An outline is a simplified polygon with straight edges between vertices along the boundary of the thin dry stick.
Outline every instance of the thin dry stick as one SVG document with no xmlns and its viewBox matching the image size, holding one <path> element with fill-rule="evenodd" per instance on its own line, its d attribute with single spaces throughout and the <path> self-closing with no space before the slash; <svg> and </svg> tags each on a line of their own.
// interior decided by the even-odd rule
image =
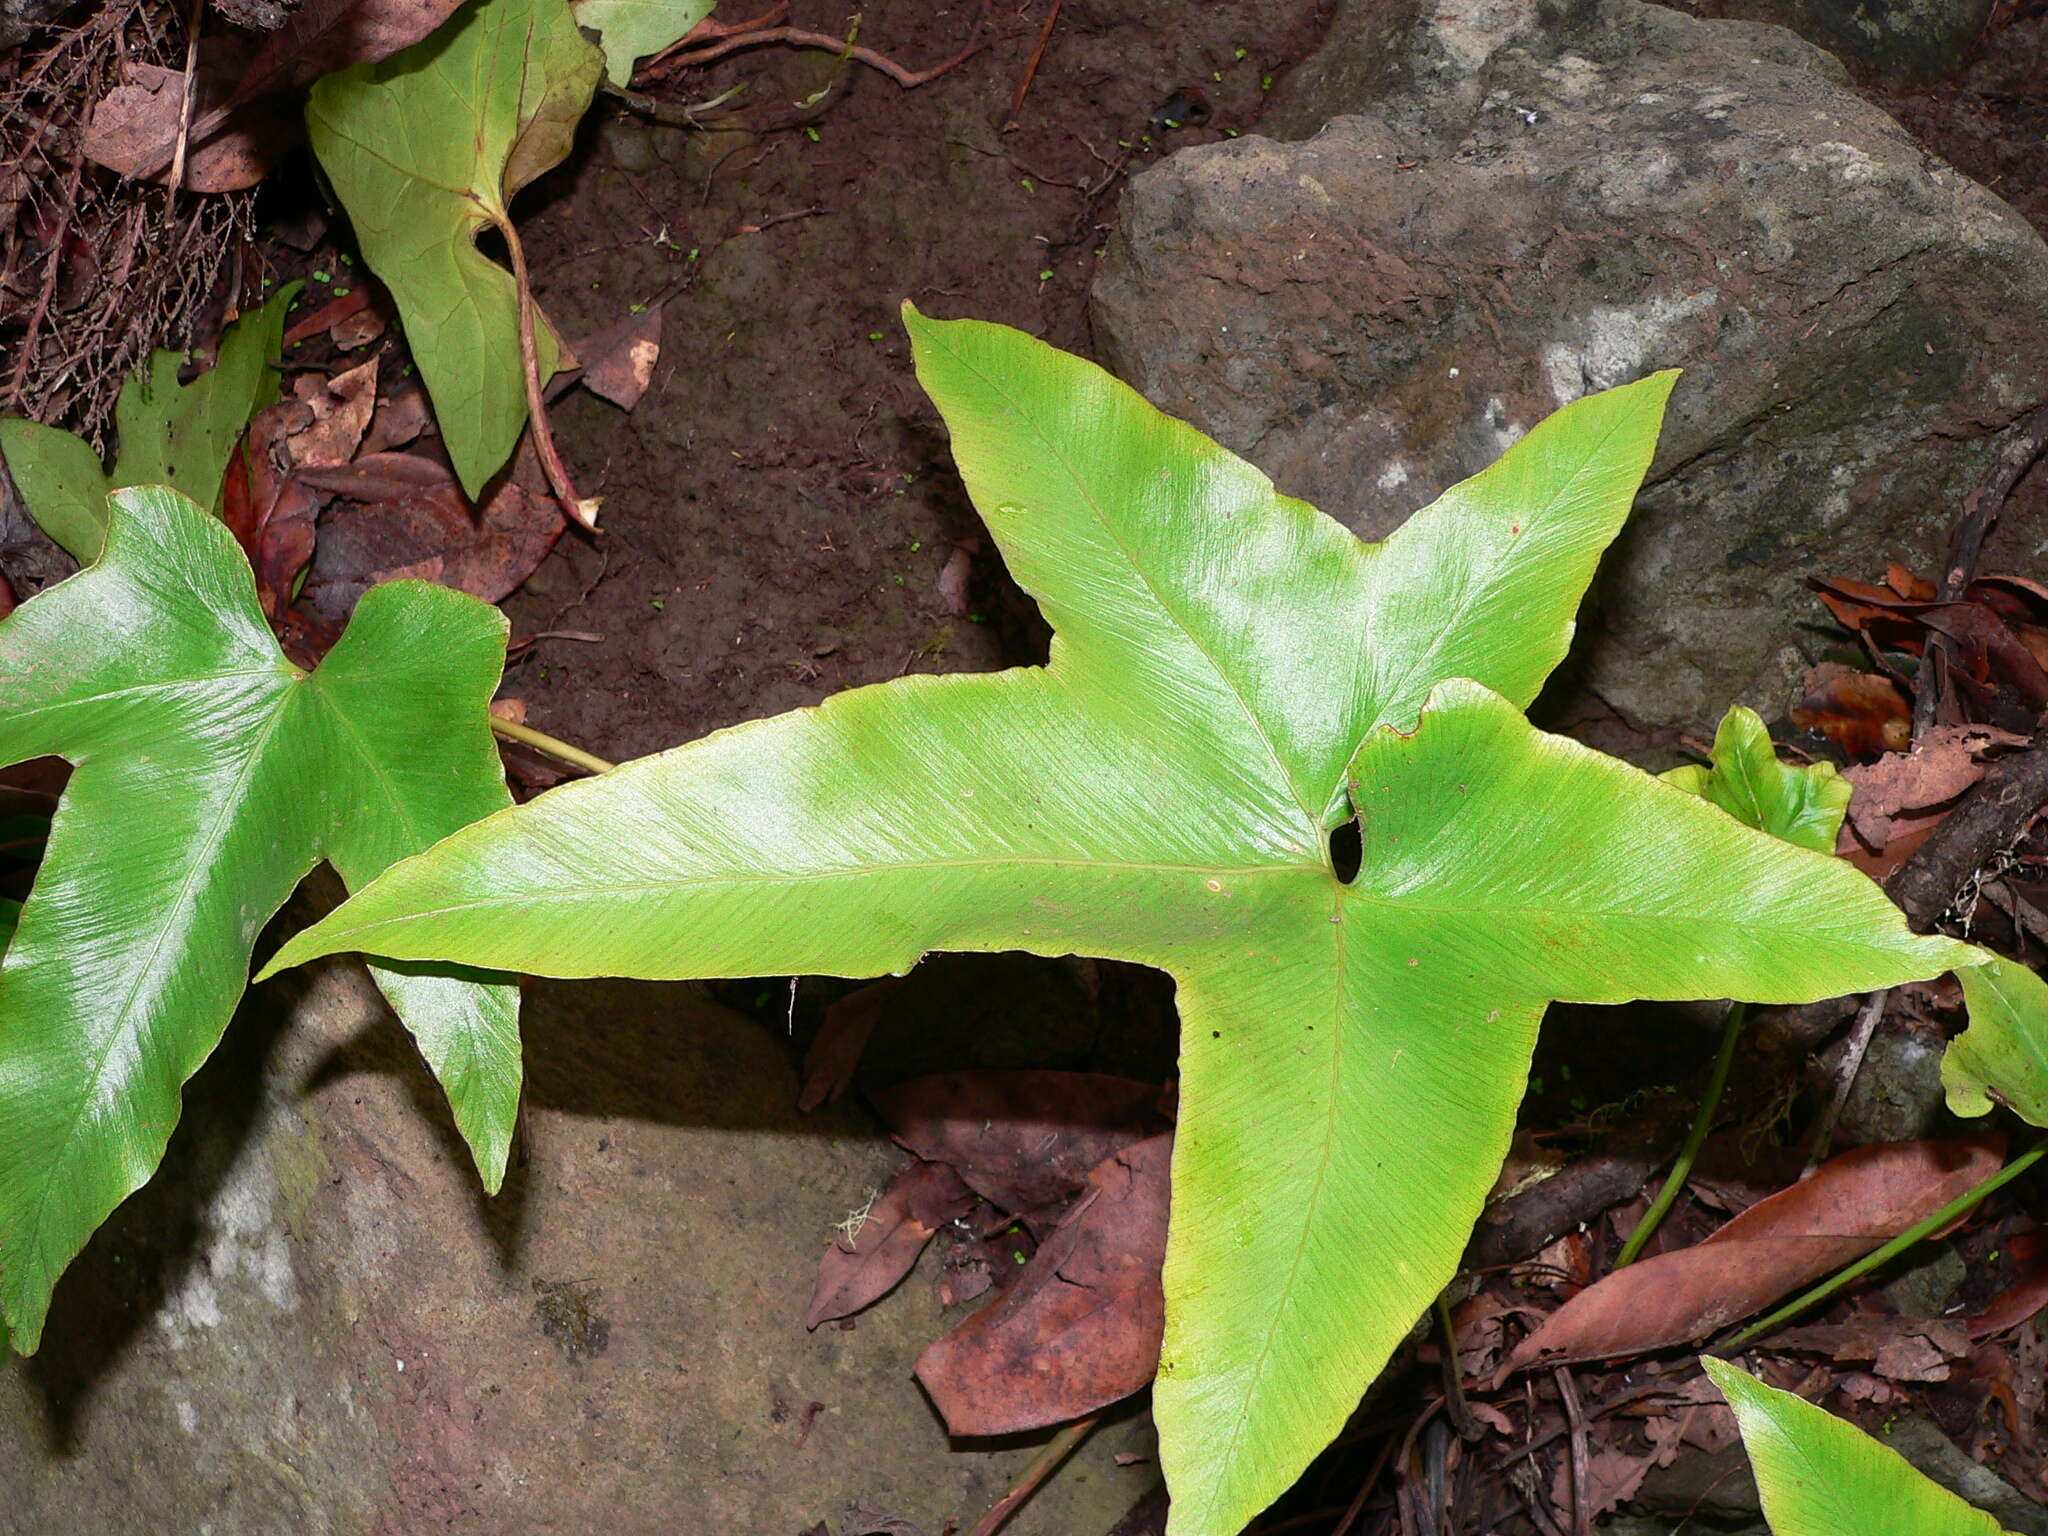
<svg viewBox="0 0 2048 1536">
<path fill-rule="evenodd" d="M 1590 1497 L 1591 1483 L 1588 1439 L 1583 1414 L 1569 1367 L 1560 1365 L 1553 1371 L 1570 1427 L 1570 1442 L 1573 1495 L 1573 1536 L 1592 1536 Z"/>
<path fill-rule="evenodd" d="M 498 223 L 513 264 L 519 304 L 519 335 L 530 430 L 544 473 L 565 515 L 588 530 L 596 531 L 595 505 L 585 503 L 577 495 L 553 441 L 542 393 L 535 332 L 535 311 L 522 244 L 508 219 Z"/>
<path fill-rule="evenodd" d="M 205 0 L 194 0 L 189 15 L 187 42 L 183 76 L 179 123 L 167 182 L 173 194 L 183 185 L 197 86 L 196 67 L 199 38 Z"/>
<path fill-rule="evenodd" d="M 1858 1016 L 1848 1039 L 1834 1092 L 1816 1128 L 1801 1178 L 1808 1176 L 1825 1160 L 1832 1145 L 1836 1125 L 1860 1071 L 1876 1026 L 1881 1018 L 1890 989 L 1880 989 L 1869 996 Z"/>
<path fill-rule="evenodd" d="M 1063 0 L 1052 0 L 1038 40 L 1026 63 L 1015 90 L 1006 119 L 1002 127 L 1006 131 L 1018 125 L 1024 103 L 1047 48 L 1062 7 Z"/>
<path fill-rule="evenodd" d="M 1014 1485 L 973 1529 L 969 1536 L 994 1536 L 1013 1514 L 1099 1423 L 1102 1414 L 1098 1413 L 1065 1426 L 1057 1433 Z"/>
</svg>

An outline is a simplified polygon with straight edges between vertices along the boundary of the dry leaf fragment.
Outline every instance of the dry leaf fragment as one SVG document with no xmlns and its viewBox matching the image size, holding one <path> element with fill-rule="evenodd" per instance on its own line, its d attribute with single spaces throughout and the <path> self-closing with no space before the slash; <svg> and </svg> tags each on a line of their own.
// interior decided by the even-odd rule
<svg viewBox="0 0 2048 1536">
<path fill-rule="evenodd" d="M 582 383 L 593 392 L 625 411 L 633 409 L 648 387 L 661 350 L 662 305 L 655 304 L 576 344 L 575 352 L 582 360 Z"/>
<path fill-rule="evenodd" d="M 1160 1276 L 1165 1248 L 1172 1139 L 1170 1132 L 1124 1147 L 1089 1172 L 1087 1189 L 1008 1292 L 926 1348 L 915 1370 L 954 1435 L 1010 1434 L 1081 1417 L 1146 1386 L 1155 1374 L 1164 1327 L 1164 1299 Z"/>
<path fill-rule="evenodd" d="M 807 1330 L 859 1311 L 889 1292 L 908 1274 L 936 1230 L 970 1210 L 976 1199 L 949 1166 L 913 1159 L 894 1175 L 850 1238 L 843 1234 L 829 1245 L 821 1261 L 804 1323 Z"/>
<path fill-rule="evenodd" d="M 1819 731 L 1838 743 L 1852 759 L 1867 760 L 1907 749 L 1911 738 L 1911 711 L 1904 697 L 1891 679 L 1858 671 L 1836 663 L 1823 663 L 1807 674 L 1805 696 L 1788 711 L 1794 724 Z"/>
<path fill-rule="evenodd" d="M 1749 1208 L 1693 1247 L 1659 1255 L 1614 1272 L 1569 1300 L 1514 1351 L 1495 1380 L 1533 1364 L 1634 1355 L 1695 1340 L 1754 1314 L 1802 1285 L 1856 1259 L 1966 1192 L 1997 1169 L 2003 1158 L 2003 1137 L 1984 1135 L 1959 1140 L 1902 1142 L 1856 1148 L 1829 1161 L 1807 1179 Z"/>
<path fill-rule="evenodd" d="M 347 464 L 352 459 L 369 425 L 375 408 L 378 364 L 374 357 L 358 366 L 325 380 L 315 373 L 302 373 L 293 379 L 293 392 L 311 413 L 311 425 L 293 432 L 288 442 L 294 464 L 302 468 L 324 468 Z"/>
<path fill-rule="evenodd" d="M 921 1077 L 874 1095 L 875 1106 L 899 1144 L 921 1157 L 954 1165 L 968 1185 L 1003 1210 L 1022 1214 L 1052 1206 L 1083 1188 L 1093 1169 L 1111 1154 L 1161 1129 L 1157 1085 L 1107 1075 L 1044 1071 L 962 1071 Z"/>
</svg>

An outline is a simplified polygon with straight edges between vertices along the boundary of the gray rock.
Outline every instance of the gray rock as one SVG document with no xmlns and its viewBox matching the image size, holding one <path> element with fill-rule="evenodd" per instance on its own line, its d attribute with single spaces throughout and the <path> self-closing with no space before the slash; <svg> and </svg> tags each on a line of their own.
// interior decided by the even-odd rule
<svg viewBox="0 0 2048 1536">
<path fill-rule="evenodd" d="M 1596 591 L 1580 680 L 1639 726 L 1705 729 L 1735 697 L 1776 709 L 1798 661 L 1793 626 L 1820 617 L 1801 581 L 1810 573 L 1870 573 L 1895 556 L 1930 563 L 2001 430 L 2048 394 L 2048 245 L 1996 197 L 1924 154 L 1893 121 L 1846 89 L 1836 62 L 1783 30 L 1745 22 L 1704 22 L 1634 0 L 1434 0 L 1427 12 L 1370 9 L 1291 84 L 1269 122 L 1306 143 L 1250 137 L 1177 153 L 1133 181 L 1092 297 L 1095 333 L 1113 367 L 1163 408 L 1191 420 L 1366 537 L 1379 537 L 1564 402 L 1666 365 L 1684 368 L 1647 490 Z"/>
<path fill-rule="evenodd" d="M 66 1278 L 39 1356 L 0 1368 L 0 1533 L 192 1533 L 593 1532 L 646 1536 L 683 1530 L 787 1535 L 838 1519 L 859 1498 L 932 1531 L 977 1520 L 1036 1454 L 1025 1442 L 952 1447 L 909 1372 L 917 1352 L 949 1323 L 922 1274 L 845 1329 L 800 1327 L 815 1264 L 835 1225 L 882 1182 L 900 1155 L 852 1113 L 797 1117 L 789 1054 L 765 1030 L 678 987 L 598 982 L 537 985 L 527 999 L 528 1153 L 501 1198 L 485 1201 L 418 1058 L 358 969 L 340 965 L 257 998 L 189 1093 L 185 1120 L 162 1175 L 121 1210 Z M 1106 1530 L 1154 1481 L 1147 1420 L 1126 1412 L 1026 1504 L 1012 1528 L 1032 1536 Z"/>
<path fill-rule="evenodd" d="M 1725 0 L 1723 15 L 1781 24 L 1873 76 L 1904 82 L 1929 80 L 1958 70 L 1991 14 L 1996 0 Z"/>
</svg>

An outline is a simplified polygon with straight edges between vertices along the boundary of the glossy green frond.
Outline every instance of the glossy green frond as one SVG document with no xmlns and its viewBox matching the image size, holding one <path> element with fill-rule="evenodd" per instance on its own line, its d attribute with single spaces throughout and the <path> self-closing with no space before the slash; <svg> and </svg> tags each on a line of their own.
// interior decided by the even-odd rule
<svg viewBox="0 0 2048 1536">
<path fill-rule="evenodd" d="M 1054 627 L 1049 665 L 986 676 L 902 679 L 677 748 L 504 812 L 393 868 L 279 953 L 278 966 L 338 950 L 579 974 L 667 977 L 900 971 L 930 949 L 1075 952 L 1157 964 L 1176 978 L 1184 1032 L 1163 1357 L 1154 1400 L 1176 1536 L 1234 1536 L 1340 1428 L 1390 1351 L 1449 1277 L 1506 1147 L 1539 1019 L 1548 1000 L 1731 995 L 1775 1002 L 1817 998 L 1974 962 L 1962 945 L 1912 935 L 1878 890 L 1849 867 L 1746 828 L 1703 800 L 1528 725 L 1521 713 L 1569 642 L 1573 612 L 1651 457 L 1669 374 L 1577 402 L 1373 547 L 1089 364 L 999 326 L 907 314 L 920 378 L 946 418 L 958 467 L 1012 574 Z M 1364 864 L 1349 884 L 1333 868 L 1327 831 L 1358 813 Z"/>
<path fill-rule="evenodd" d="M 1738 705 L 1730 708 L 1717 729 L 1709 766 L 1687 764 L 1662 774 L 1665 781 L 1708 800 L 1743 822 L 1784 840 L 1824 853 L 1832 853 L 1853 789 L 1829 762 L 1798 766 L 1780 762 L 1763 720 L 1753 711 Z"/>
<path fill-rule="evenodd" d="M 0 1304 L 19 1350 L 36 1348 L 53 1283 L 100 1222 L 154 1172 L 178 1115 L 180 1088 L 215 1047 L 244 988 L 257 934 L 316 861 L 329 859 L 352 888 L 467 822 L 509 804 L 486 716 L 502 663 L 506 626 L 497 610 L 449 589 L 411 581 L 372 589 L 331 655 L 310 675 L 290 666 L 265 624 L 248 567 L 227 528 L 174 490 L 117 491 L 100 562 L 25 603 L 0 625 L 0 765 L 55 754 L 74 764 L 31 892 L 0 967 Z M 443 1082 L 488 1186 L 501 1179 L 520 1082 L 515 989 L 505 978 L 376 967 L 375 975 Z"/>
</svg>

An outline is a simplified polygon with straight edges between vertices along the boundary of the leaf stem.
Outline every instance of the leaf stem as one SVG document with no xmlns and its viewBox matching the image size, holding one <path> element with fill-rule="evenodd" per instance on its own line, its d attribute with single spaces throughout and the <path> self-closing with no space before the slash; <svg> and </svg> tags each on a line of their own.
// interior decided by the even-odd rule
<svg viewBox="0 0 2048 1536">
<path fill-rule="evenodd" d="M 1723 1033 L 1707 1087 L 1688 1134 L 1659 1193 L 1631 1231 L 1613 1267 L 1617 1270 L 1633 1263 L 1674 1204 L 1711 1129 L 1718 1103 L 1725 1089 L 1735 1049 L 1747 1018 L 1748 1004 L 1739 1001 L 1731 1004 L 1726 1016 Z"/>
<path fill-rule="evenodd" d="M 495 734 L 582 769 L 593 775 L 608 772 L 617 765 L 530 727 L 492 715 L 489 725 Z"/>
<path fill-rule="evenodd" d="M 564 514 L 588 530 L 596 531 L 595 507 L 579 499 L 554 443 L 546 411 L 537 350 L 535 309 L 522 243 L 509 218 L 500 218 L 496 224 L 506 243 L 513 267 L 517 292 L 523 381 L 529 416 L 529 429 L 546 478 Z"/>
<path fill-rule="evenodd" d="M 1795 1314 L 1831 1296 L 1856 1279 L 1877 1268 L 1961 1216 L 1991 1194 L 2026 1171 L 2048 1153 L 2048 1138 L 2044 1138 L 2028 1151 L 1944 1207 L 1883 1245 L 1734 1335 L 1723 1347 L 1733 1349 L 1779 1325 Z"/>
</svg>

